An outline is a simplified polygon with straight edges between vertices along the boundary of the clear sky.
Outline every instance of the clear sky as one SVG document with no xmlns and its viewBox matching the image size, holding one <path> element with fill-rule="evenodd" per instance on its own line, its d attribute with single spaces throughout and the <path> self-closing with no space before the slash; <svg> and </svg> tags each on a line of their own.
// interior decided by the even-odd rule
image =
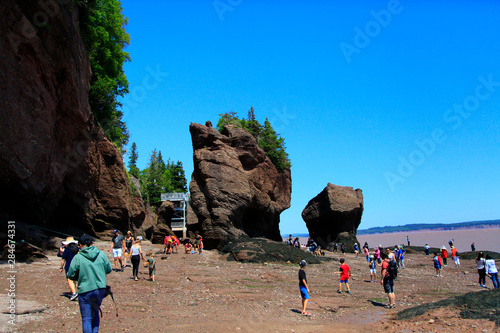
<svg viewBox="0 0 500 333">
<path fill-rule="evenodd" d="M 364 211 L 360 228 L 413 223 L 447 223 L 500 218 L 500 1 L 303 1 L 223 0 L 209 1 L 161 0 L 151 1 L 123 0 L 124 14 L 130 19 L 126 30 L 131 36 L 131 44 L 127 49 L 133 61 L 124 66 L 130 85 L 130 93 L 124 100 L 124 117 L 131 135 L 129 143 L 136 142 L 139 152 L 138 168 L 145 168 L 153 148 L 161 151 L 164 158 L 183 162 L 189 183 L 193 167 L 189 123 L 217 122 L 220 113 L 235 111 L 242 118 L 252 105 L 261 124 L 267 116 L 276 130 L 284 138 L 292 164 L 292 207 L 281 213 L 281 233 L 306 233 L 307 229 L 301 217 L 302 209 L 329 183 L 363 189 Z"/>
</svg>

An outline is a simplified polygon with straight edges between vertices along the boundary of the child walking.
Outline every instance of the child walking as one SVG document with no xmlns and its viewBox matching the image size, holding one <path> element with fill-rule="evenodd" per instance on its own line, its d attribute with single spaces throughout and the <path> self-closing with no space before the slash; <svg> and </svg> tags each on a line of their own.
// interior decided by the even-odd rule
<svg viewBox="0 0 500 333">
<path fill-rule="evenodd" d="M 154 259 L 155 255 L 154 253 L 151 253 L 150 258 L 147 259 L 147 261 L 149 269 L 149 280 L 154 282 L 155 280 L 155 273 L 156 269 L 155 264 L 156 266 L 156 260 Z"/>
<path fill-rule="evenodd" d="M 302 315 L 305 316 L 311 316 L 311 313 L 306 311 L 307 306 L 309 299 L 309 293 L 310 291 L 307 283 L 307 279 L 306 275 L 305 268 L 308 264 L 305 260 L 302 260 L 299 264 L 300 268 L 298 274 L 299 280 L 299 284 L 300 292 L 302 300 Z"/>
<path fill-rule="evenodd" d="M 377 282 L 376 279 L 377 275 L 376 270 L 377 262 L 372 254 L 371 256 L 370 254 L 369 258 L 370 280 L 371 278 L 370 282 Z"/>
<path fill-rule="evenodd" d="M 342 295 L 342 284 L 343 282 L 346 286 L 348 295 L 349 294 L 351 294 L 350 289 L 348 282 L 349 279 L 351 275 L 351 271 L 349 266 L 345 263 L 345 259 L 341 257 L 340 262 L 341 265 L 338 273 L 340 274 L 339 286 L 339 290 L 337 292 Z"/>
<path fill-rule="evenodd" d="M 434 261 L 434 267 L 436 271 L 436 277 L 442 277 L 441 272 L 442 263 L 441 258 L 438 254 L 437 252 L 432 253 L 434 254 L 433 263 Z"/>
</svg>

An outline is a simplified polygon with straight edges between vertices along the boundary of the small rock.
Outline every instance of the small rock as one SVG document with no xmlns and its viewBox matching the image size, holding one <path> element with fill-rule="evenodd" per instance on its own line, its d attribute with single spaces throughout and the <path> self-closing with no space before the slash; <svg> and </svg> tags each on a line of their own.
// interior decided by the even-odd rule
<svg viewBox="0 0 500 333">
<path fill-rule="evenodd" d="M 428 322 L 432 324 L 433 323 L 435 322 L 434 319 L 429 319 L 429 321 Z"/>
</svg>

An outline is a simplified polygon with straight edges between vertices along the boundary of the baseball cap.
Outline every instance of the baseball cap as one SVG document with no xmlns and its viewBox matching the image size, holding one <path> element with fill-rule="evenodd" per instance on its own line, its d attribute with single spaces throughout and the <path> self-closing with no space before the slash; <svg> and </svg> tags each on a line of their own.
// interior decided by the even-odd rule
<svg viewBox="0 0 500 333">
<path fill-rule="evenodd" d="M 115 233 L 119 232 L 118 229 L 116 229 L 112 232 Z"/>
<path fill-rule="evenodd" d="M 308 265 L 306 261 L 304 260 L 303 260 L 299 263 L 300 267 L 304 267 Z"/>
</svg>

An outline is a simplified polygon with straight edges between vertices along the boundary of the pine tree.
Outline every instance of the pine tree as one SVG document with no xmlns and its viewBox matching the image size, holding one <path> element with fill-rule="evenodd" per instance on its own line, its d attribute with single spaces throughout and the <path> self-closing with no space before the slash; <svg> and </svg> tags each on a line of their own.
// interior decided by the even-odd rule
<svg viewBox="0 0 500 333">
<path fill-rule="evenodd" d="M 128 166 L 129 168 L 129 173 L 137 178 L 139 178 L 140 171 L 137 166 L 138 155 L 136 142 L 135 144 L 135 142 L 131 144 L 131 149 Z"/>
</svg>

